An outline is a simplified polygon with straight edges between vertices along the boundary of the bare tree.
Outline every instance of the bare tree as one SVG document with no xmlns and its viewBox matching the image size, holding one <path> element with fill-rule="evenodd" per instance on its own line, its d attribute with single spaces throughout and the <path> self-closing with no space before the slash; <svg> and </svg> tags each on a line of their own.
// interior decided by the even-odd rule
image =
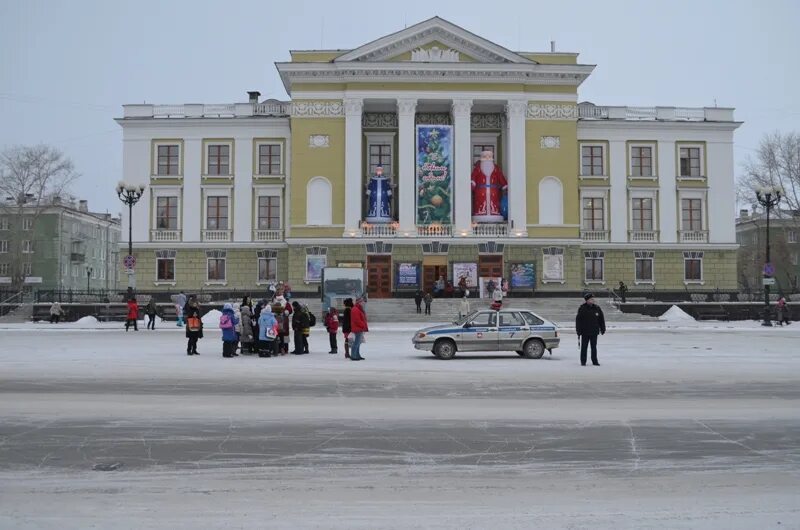
<svg viewBox="0 0 800 530">
<path fill-rule="evenodd" d="M 744 166 L 744 172 L 740 179 L 737 191 L 739 202 L 743 204 L 752 204 L 757 189 L 764 187 L 782 187 L 784 198 L 779 206 L 781 209 L 800 210 L 800 133 L 795 132 L 785 133 L 775 132 L 764 136 L 757 151 L 755 158 L 749 157 Z"/>
<path fill-rule="evenodd" d="M 12 287 L 17 290 L 21 289 L 26 275 L 24 268 L 25 262 L 30 262 L 23 252 L 24 230 L 34 231 L 38 218 L 47 207 L 54 204 L 54 200 L 63 198 L 69 187 L 78 177 L 72 162 L 56 148 L 45 145 L 11 147 L 0 153 L 0 211 L 8 220 L 8 227 L 11 236 L 7 246 L 11 258 L 10 267 Z M 25 249 L 30 252 L 34 249 Z"/>
</svg>

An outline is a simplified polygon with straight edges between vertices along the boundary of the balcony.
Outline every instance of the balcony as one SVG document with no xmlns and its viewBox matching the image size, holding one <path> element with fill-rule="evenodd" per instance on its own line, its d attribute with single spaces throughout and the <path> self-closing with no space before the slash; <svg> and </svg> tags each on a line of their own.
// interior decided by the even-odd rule
<svg viewBox="0 0 800 530">
<path fill-rule="evenodd" d="M 202 240 L 205 242 L 226 242 L 231 241 L 232 231 L 230 230 L 202 230 Z"/>
<path fill-rule="evenodd" d="M 274 100 L 261 103 L 249 103 L 198 104 L 161 105 L 143 104 L 124 105 L 124 118 L 182 119 L 187 118 L 222 118 L 260 116 L 281 117 L 289 116 L 292 109 L 292 103 Z"/>
<path fill-rule="evenodd" d="M 398 223 L 394 222 L 386 224 L 372 224 L 363 222 L 361 226 L 360 236 L 366 238 L 373 238 L 396 237 L 398 227 Z"/>
<path fill-rule="evenodd" d="M 609 242 L 609 230 L 581 230 L 581 239 L 585 241 L 602 242 Z"/>
<path fill-rule="evenodd" d="M 679 233 L 679 243 L 708 243 L 708 230 L 680 230 Z"/>
<path fill-rule="evenodd" d="M 151 242 L 177 242 L 181 240 L 181 232 L 178 230 L 151 230 L 150 237 Z"/>
<path fill-rule="evenodd" d="M 657 242 L 659 238 L 659 231 L 655 230 L 628 230 L 629 242 Z"/>
<path fill-rule="evenodd" d="M 730 122 L 734 121 L 733 109 L 712 107 L 689 108 L 679 107 L 637 107 L 615 106 L 599 106 L 589 103 L 578 104 L 578 118 L 584 120 L 600 120 L 617 119 L 633 121 L 664 121 L 701 122 L 705 121 Z"/>
<path fill-rule="evenodd" d="M 257 229 L 253 231 L 253 241 L 283 241 L 283 231 L 279 229 Z"/>
<path fill-rule="evenodd" d="M 417 225 L 417 237 L 452 237 L 453 233 L 452 229 L 452 225 L 432 224 L 427 225 Z"/>
<path fill-rule="evenodd" d="M 474 223 L 472 226 L 471 237 L 508 237 L 509 231 L 507 223 Z"/>
</svg>

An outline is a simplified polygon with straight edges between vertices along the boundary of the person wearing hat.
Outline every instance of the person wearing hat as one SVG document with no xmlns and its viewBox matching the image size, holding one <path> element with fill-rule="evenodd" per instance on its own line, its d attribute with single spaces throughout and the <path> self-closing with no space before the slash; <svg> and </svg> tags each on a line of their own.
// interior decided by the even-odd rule
<svg viewBox="0 0 800 530">
<path fill-rule="evenodd" d="M 580 306 L 576 318 L 576 332 L 580 339 L 580 358 L 582 367 L 586 365 L 587 357 L 587 347 L 591 344 L 591 357 L 593 365 L 599 366 L 599 362 L 597 356 L 597 338 L 598 334 L 604 334 L 606 330 L 604 316 L 601 308 L 596 304 L 592 293 L 585 293 L 584 298 L 585 302 Z"/>
</svg>

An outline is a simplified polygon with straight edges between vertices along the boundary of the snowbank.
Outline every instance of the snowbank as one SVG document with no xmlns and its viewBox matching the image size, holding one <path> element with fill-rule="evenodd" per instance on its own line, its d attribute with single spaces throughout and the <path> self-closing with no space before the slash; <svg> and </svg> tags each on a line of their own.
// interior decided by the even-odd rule
<svg viewBox="0 0 800 530">
<path fill-rule="evenodd" d="M 202 317 L 202 321 L 205 326 L 212 325 L 216 325 L 219 323 L 219 319 L 222 313 L 218 310 L 212 309 Z"/>
<path fill-rule="evenodd" d="M 95 325 L 99 323 L 98 319 L 93 316 L 85 316 L 81 318 L 74 322 L 74 324 L 79 325 L 85 326 L 86 325 Z"/>
<path fill-rule="evenodd" d="M 673 305 L 670 309 L 665 312 L 660 318 L 669 322 L 695 322 L 695 319 L 690 315 L 685 312 L 677 306 Z"/>
</svg>

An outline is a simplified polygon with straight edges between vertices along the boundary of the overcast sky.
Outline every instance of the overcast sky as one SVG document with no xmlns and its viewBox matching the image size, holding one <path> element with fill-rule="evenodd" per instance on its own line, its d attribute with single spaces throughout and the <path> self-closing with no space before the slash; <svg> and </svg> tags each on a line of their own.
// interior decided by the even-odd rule
<svg viewBox="0 0 800 530">
<path fill-rule="evenodd" d="M 405 0 L 400 2 L 308 0 L 287 1 L 109 0 L 0 0 L 0 149 L 15 144 L 51 143 L 72 158 L 82 176 L 73 191 L 89 201 L 91 210 L 119 212 L 121 205 L 112 189 L 121 177 L 121 131 L 112 118 L 120 117 L 125 103 L 226 103 L 246 100 L 246 90 L 259 90 L 263 97 L 288 98 L 272 63 L 289 59 L 289 49 L 350 49 L 436 15 L 514 51 L 548 51 L 550 40 L 555 40 L 558 51 L 580 52 L 579 62 L 598 66 L 580 89 L 579 98 L 603 105 L 735 106 L 737 120 L 746 122 L 735 134 L 737 169 L 767 131 L 800 131 L 800 67 L 800 0 L 549 1 L 530 0 L 481 2 L 471 9 L 465 0 Z"/>
</svg>

